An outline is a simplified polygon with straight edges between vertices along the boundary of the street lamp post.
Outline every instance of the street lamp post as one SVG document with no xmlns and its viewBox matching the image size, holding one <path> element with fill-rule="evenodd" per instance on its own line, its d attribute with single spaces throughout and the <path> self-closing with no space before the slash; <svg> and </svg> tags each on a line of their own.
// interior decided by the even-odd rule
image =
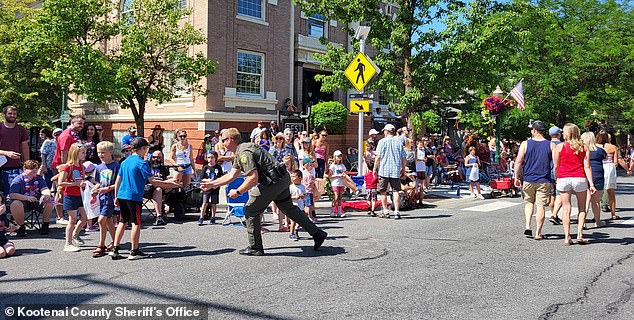
<svg viewBox="0 0 634 320">
<path fill-rule="evenodd" d="M 495 116 L 494 115 L 495 123 L 496 146 L 495 159 L 496 164 L 500 164 L 500 149 L 501 144 L 500 135 L 500 131 L 501 113 Z M 493 93 L 494 96 L 501 98 L 503 98 L 504 94 L 499 85 L 498 85 Z"/>
</svg>

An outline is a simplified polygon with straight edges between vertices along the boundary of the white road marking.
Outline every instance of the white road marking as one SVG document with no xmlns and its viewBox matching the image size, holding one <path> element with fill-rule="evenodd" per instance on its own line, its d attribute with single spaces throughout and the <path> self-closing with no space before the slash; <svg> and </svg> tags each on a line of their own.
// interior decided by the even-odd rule
<svg viewBox="0 0 634 320">
<path fill-rule="evenodd" d="M 492 202 L 488 202 L 488 203 L 472 207 L 465 208 L 461 209 L 467 211 L 486 212 L 489 212 L 521 205 L 521 203 L 515 202 L 502 201 L 498 200 L 499 201 Z"/>
</svg>

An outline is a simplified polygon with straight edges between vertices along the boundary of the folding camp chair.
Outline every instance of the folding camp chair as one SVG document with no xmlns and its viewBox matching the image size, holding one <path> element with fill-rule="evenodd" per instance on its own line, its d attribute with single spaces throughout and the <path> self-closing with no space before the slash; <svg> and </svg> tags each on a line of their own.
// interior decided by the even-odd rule
<svg viewBox="0 0 634 320">
<path fill-rule="evenodd" d="M 154 190 L 150 184 L 147 184 L 145 187 L 143 200 L 142 203 L 142 207 L 146 209 L 147 210 L 149 214 L 144 218 L 148 219 L 148 218 L 152 220 L 150 221 L 154 221 L 157 217 L 157 214 L 156 209 L 153 204 L 152 197 L 153 195 L 149 192 Z M 150 204 L 152 205 L 150 208 Z"/>
<path fill-rule="evenodd" d="M 227 212 L 222 224 L 227 225 L 232 224 L 231 220 L 231 216 L 238 218 L 241 224 L 246 228 L 246 223 L 244 217 L 244 207 L 249 198 L 248 192 L 246 192 L 233 199 L 228 196 L 229 191 L 233 189 L 237 189 L 244 181 L 244 177 L 239 177 L 227 185 L 226 189 L 227 195 Z"/>
</svg>

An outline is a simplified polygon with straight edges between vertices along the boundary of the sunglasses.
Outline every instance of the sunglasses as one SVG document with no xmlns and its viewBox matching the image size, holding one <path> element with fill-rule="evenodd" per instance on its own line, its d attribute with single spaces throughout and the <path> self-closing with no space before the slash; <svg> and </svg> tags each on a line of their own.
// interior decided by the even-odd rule
<svg viewBox="0 0 634 320">
<path fill-rule="evenodd" d="M 104 130 L 101 128 L 97 128 L 96 131 L 101 132 Z"/>
<path fill-rule="evenodd" d="M 159 156 L 153 156 L 150 158 L 155 159 L 159 159 L 160 161 L 161 157 Z"/>
<path fill-rule="evenodd" d="M 327 137 L 329 135 L 320 135 L 323 137 Z"/>
<path fill-rule="evenodd" d="M 222 138 L 221 141 L 223 143 L 227 140 L 231 138 L 229 137 L 225 137 L 227 138 Z"/>
<path fill-rule="evenodd" d="M 276 140 L 284 140 L 284 138 L 283 137 L 280 137 L 276 138 Z"/>
<path fill-rule="evenodd" d="M 186 138 L 188 136 L 186 135 L 181 135 L 178 137 L 182 138 Z"/>
</svg>

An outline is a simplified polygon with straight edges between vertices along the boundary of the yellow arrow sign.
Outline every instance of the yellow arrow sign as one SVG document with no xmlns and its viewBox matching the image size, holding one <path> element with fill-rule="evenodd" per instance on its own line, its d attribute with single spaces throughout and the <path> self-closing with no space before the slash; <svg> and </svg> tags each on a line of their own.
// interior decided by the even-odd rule
<svg viewBox="0 0 634 320">
<path fill-rule="evenodd" d="M 368 100 L 350 100 L 350 112 L 357 113 L 366 112 L 370 112 L 370 101 Z"/>
<path fill-rule="evenodd" d="M 344 72 L 346 76 L 352 84 L 358 91 L 362 91 L 374 76 L 380 72 L 380 69 L 371 61 L 372 60 L 360 51 L 351 62 Z"/>
</svg>

